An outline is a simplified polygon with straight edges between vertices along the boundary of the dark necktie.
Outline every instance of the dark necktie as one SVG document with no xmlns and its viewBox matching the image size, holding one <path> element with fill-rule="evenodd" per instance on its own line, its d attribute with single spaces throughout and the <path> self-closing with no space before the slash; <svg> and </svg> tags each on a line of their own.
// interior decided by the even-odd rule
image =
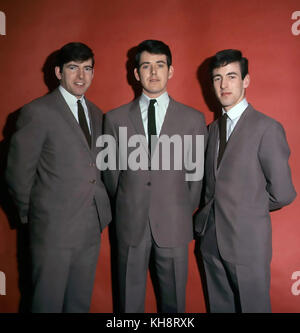
<svg viewBox="0 0 300 333">
<path fill-rule="evenodd" d="M 81 128 L 86 138 L 89 145 L 90 148 L 91 146 L 91 137 L 88 126 L 86 118 L 83 107 L 80 100 L 77 101 L 78 109 L 78 120 Z"/>
<path fill-rule="evenodd" d="M 217 167 L 219 167 L 219 165 L 226 147 L 226 129 L 227 117 L 228 117 L 226 113 L 224 113 L 222 117 L 219 120 L 219 139 L 220 137 L 219 146 L 219 152 L 218 156 Z"/>
<path fill-rule="evenodd" d="M 155 107 L 154 105 L 156 101 L 156 99 L 151 99 L 149 104 L 148 111 L 148 146 L 150 157 L 151 155 L 151 135 L 157 135 L 156 130 L 155 111 Z"/>
</svg>

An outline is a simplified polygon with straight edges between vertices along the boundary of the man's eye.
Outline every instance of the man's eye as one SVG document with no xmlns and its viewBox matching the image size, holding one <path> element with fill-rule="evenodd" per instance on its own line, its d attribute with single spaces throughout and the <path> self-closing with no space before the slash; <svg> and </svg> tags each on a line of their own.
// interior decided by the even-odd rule
<svg viewBox="0 0 300 333">
<path fill-rule="evenodd" d="M 86 67 L 85 70 L 88 71 L 92 71 L 94 69 L 91 67 Z"/>
</svg>

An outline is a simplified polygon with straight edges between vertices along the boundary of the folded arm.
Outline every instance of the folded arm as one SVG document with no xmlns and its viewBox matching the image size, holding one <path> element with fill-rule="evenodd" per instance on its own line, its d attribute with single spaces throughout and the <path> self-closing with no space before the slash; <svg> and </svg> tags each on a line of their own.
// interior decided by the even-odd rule
<svg viewBox="0 0 300 333">
<path fill-rule="evenodd" d="M 34 183 L 37 168 L 44 141 L 46 136 L 45 131 L 43 128 L 40 113 L 36 110 L 27 105 L 20 111 L 20 115 L 17 122 L 17 129 L 11 140 L 9 149 L 6 174 L 6 179 L 9 191 L 18 209 L 20 217 L 22 223 L 27 223 L 27 218 L 30 201 L 30 195 L 32 187 Z"/>
<path fill-rule="evenodd" d="M 269 194 L 269 209 L 272 210 L 278 209 L 292 202 L 296 198 L 296 193 L 292 181 L 290 168 L 288 162 L 290 152 L 286 137 L 285 132 L 280 123 L 275 122 L 268 127 L 263 137 L 260 145 L 259 154 L 260 163 L 266 179 L 267 184 L 266 188 Z"/>
</svg>

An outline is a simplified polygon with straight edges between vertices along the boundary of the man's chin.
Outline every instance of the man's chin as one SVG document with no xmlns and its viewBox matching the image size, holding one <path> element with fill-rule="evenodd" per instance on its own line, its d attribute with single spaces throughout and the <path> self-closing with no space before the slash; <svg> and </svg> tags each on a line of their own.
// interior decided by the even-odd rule
<svg viewBox="0 0 300 333">
<path fill-rule="evenodd" d="M 81 98 L 85 93 L 87 89 L 76 89 L 76 90 L 74 89 L 72 93 L 73 95 L 79 98 Z"/>
</svg>

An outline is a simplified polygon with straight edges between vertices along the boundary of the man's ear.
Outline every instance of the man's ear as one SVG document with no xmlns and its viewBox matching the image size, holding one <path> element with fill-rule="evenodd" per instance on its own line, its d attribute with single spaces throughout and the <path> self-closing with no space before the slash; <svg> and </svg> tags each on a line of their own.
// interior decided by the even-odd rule
<svg viewBox="0 0 300 333">
<path fill-rule="evenodd" d="M 248 87 L 250 84 L 250 78 L 249 74 L 247 74 L 244 79 L 243 82 L 243 87 L 244 89 Z"/>
<path fill-rule="evenodd" d="M 136 67 L 134 70 L 134 74 L 137 81 L 140 81 L 139 72 L 138 74 L 138 70 Z"/>
<path fill-rule="evenodd" d="M 62 79 L 62 76 L 60 71 L 60 67 L 58 66 L 57 66 L 55 68 L 55 73 L 56 77 L 60 80 Z"/>
<path fill-rule="evenodd" d="M 171 65 L 169 68 L 169 72 L 168 79 L 171 79 L 173 77 L 174 73 L 174 67 Z"/>
</svg>

